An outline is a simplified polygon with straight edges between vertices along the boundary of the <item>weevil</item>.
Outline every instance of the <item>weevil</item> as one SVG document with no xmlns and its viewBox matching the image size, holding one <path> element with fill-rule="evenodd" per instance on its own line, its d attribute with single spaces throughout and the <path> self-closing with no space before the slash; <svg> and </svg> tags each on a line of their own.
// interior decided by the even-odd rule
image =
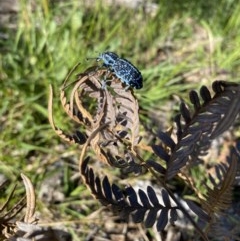
<svg viewBox="0 0 240 241">
<path fill-rule="evenodd" d="M 121 81 L 127 85 L 127 90 L 130 86 L 137 89 L 141 89 L 143 86 L 142 82 L 143 82 L 142 76 L 140 71 L 130 62 L 124 58 L 120 58 L 116 53 L 107 51 L 102 53 L 96 58 L 98 62 L 99 61 L 102 60 L 103 62 L 103 66 L 107 68 L 115 74 Z"/>
</svg>

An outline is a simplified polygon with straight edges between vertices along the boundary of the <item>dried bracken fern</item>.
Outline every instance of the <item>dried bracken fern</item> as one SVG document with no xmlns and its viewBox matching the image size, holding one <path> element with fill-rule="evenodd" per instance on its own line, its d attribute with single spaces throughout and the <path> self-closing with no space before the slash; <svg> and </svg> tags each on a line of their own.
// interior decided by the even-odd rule
<svg viewBox="0 0 240 241">
<path fill-rule="evenodd" d="M 24 197 L 17 202 L 14 206 L 9 209 L 8 206 L 9 205 L 11 200 L 13 197 L 16 188 L 16 184 L 5 202 L 1 207 L 0 210 L 1 215 L 0 218 L 0 234 L 2 235 L 8 233 L 9 231 L 14 225 L 12 221 L 22 210 L 25 207 L 26 203 L 25 197 Z M 5 184 L 3 183 L 0 188 L 0 190 L 3 189 L 6 183 Z M 1 192 L 3 193 L 2 190 Z"/>
<path fill-rule="evenodd" d="M 206 186 L 207 190 L 206 196 L 199 196 L 193 182 L 189 178 L 191 166 L 200 164 L 202 158 L 207 152 L 211 146 L 212 140 L 220 135 L 232 125 L 240 110 L 240 88 L 238 84 L 221 81 L 215 81 L 212 88 L 215 93 L 212 97 L 207 87 L 203 86 L 200 91 L 200 95 L 203 101 L 201 102 L 198 94 L 194 91 L 190 91 L 190 100 L 195 110 L 192 115 L 187 106 L 183 101 L 180 106 L 180 114 L 176 116 L 175 120 L 177 127 L 177 142 L 171 136 L 172 131 L 165 132 L 159 131 L 157 135 L 162 144 L 151 145 L 153 151 L 162 161 L 152 159 L 145 161 L 139 154 L 139 150 L 144 150 L 151 153 L 148 146 L 140 143 L 138 107 L 138 103 L 132 90 L 126 90 L 124 85 L 113 73 L 106 69 L 97 67 L 91 67 L 83 73 L 79 74 L 76 80 L 69 84 L 69 77 L 65 80 L 60 90 L 60 97 L 62 105 L 66 113 L 75 123 L 79 125 L 78 132 L 71 135 L 64 134 L 54 123 L 52 115 L 52 91 L 50 92 L 49 107 L 49 120 L 56 133 L 65 140 L 83 145 L 81 151 L 79 163 L 79 169 L 85 183 L 95 198 L 99 200 L 102 204 L 111 208 L 127 219 L 131 217 L 134 222 L 144 223 L 147 228 L 156 224 L 157 230 L 161 231 L 169 224 L 174 224 L 178 217 L 179 210 L 188 218 L 203 240 L 208 240 L 207 234 L 212 224 L 216 223 L 216 215 L 220 215 L 226 205 L 230 204 L 231 200 L 230 196 L 234 179 L 236 174 L 236 166 L 239 161 L 239 155 L 237 151 L 232 151 L 227 164 L 220 164 L 215 167 L 218 181 L 216 183 L 212 175 L 205 178 L 211 181 L 212 186 Z M 135 191 L 133 187 L 129 186 L 122 188 L 115 184 L 111 184 L 107 176 L 100 178 L 93 167 L 89 167 L 89 157 L 85 158 L 89 147 L 95 154 L 95 159 L 112 166 L 126 169 L 139 174 L 144 166 L 161 185 L 161 195 L 157 195 L 156 191 L 149 185 L 145 191 L 141 189 Z M 190 201 L 186 201 L 189 207 L 205 225 L 206 232 L 197 224 L 172 192 L 167 184 L 173 177 L 182 179 L 195 195 L 200 205 Z M 67 89 L 72 86 L 68 99 Z"/>
<path fill-rule="evenodd" d="M 213 89 L 216 93 L 212 98 L 209 91 L 204 85 L 201 89 L 200 93 L 204 103 L 201 105 L 198 95 L 195 91 L 190 91 L 190 99 L 194 106 L 195 111 L 192 118 L 187 106 L 183 101 L 180 106 L 181 115 L 179 115 L 175 118 L 178 130 L 177 131 L 177 143 L 166 133 L 160 132 L 158 136 L 161 140 L 170 150 L 170 152 L 161 145 L 153 145 L 153 149 L 158 156 L 166 162 L 166 170 L 165 179 L 168 180 L 172 178 L 178 174 L 184 166 L 198 163 L 209 148 L 213 139 L 220 135 L 232 125 L 240 110 L 240 85 L 229 83 L 222 81 L 215 81 L 213 84 Z M 183 126 L 179 118 L 182 117 L 185 123 Z"/>
<path fill-rule="evenodd" d="M 19 230 L 17 228 L 17 223 L 16 225 L 17 220 L 21 221 L 22 219 L 16 216 L 22 211 L 22 209 L 26 207 L 26 209 L 24 217 L 24 222 L 27 223 L 32 223 L 36 222 L 36 219 L 34 215 L 35 213 L 35 195 L 33 186 L 31 182 L 28 177 L 23 174 L 21 174 L 21 176 L 23 180 L 26 192 L 26 200 L 24 196 L 20 201 L 7 211 L 4 215 L 0 217 L 0 221 L 1 233 L 3 233 L 6 237 L 11 239 L 17 235 L 17 237 L 22 237 L 25 235 L 22 233 L 19 234 Z M 2 213 L 12 198 L 13 197 L 16 186 L 15 186 L 7 200 L 1 209 Z"/>
<path fill-rule="evenodd" d="M 65 111 L 72 120 L 79 124 L 84 131 L 75 133 L 71 135 L 64 134 L 62 130 L 57 127 L 54 123 L 52 115 L 52 89 L 50 89 L 49 108 L 49 119 L 52 126 L 56 133 L 63 139 L 72 143 L 84 144 L 81 157 L 81 162 L 84 156 L 86 149 L 90 146 L 95 153 L 98 160 L 108 163 L 115 166 L 128 166 L 134 158 L 135 152 L 135 147 L 139 142 L 139 128 L 138 103 L 132 91 L 125 91 L 122 82 L 106 69 L 101 70 L 98 67 L 89 69 L 82 74 L 79 74 L 77 79 L 71 84 L 68 83 L 68 77 L 64 82 L 61 88 L 60 97 L 62 105 Z M 67 98 L 66 90 L 73 84 L 69 100 Z M 97 103 L 92 109 L 90 103 Z"/>
<path fill-rule="evenodd" d="M 162 189 L 161 193 L 162 195 L 161 204 L 159 198 L 152 187 L 150 186 L 147 187 L 147 194 L 140 188 L 137 193 L 131 186 L 128 186 L 122 190 L 116 184 L 112 184 L 111 185 L 106 175 L 102 180 L 97 176 L 95 176 L 93 169 L 87 166 L 89 160 L 87 158 L 83 163 L 81 173 L 85 179 L 85 183 L 87 184 L 95 198 L 99 200 L 102 204 L 110 207 L 114 210 L 119 212 L 121 217 L 127 219 L 131 214 L 132 219 L 135 223 L 144 222 L 145 227 L 149 228 L 153 226 L 156 221 L 157 231 L 162 231 L 168 223 L 168 220 L 172 225 L 177 219 L 177 212 L 180 208 L 176 205 L 174 206 L 170 200 L 169 195 L 166 190 Z M 141 202 L 137 201 L 139 196 L 140 201 Z"/>
<path fill-rule="evenodd" d="M 71 236 L 66 232 L 62 230 L 54 229 L 50 227 L 42 227 L 37 224 L 38 220 L 35 216 L 35 200 L 36 202 L 35 191 L 33 185 L 29 178 L 25 175 L 21 174 L 25 188 L 26 192 L 26 197 L 22 198 L 15 206 L 11 208 L 6 213 L 4 210 L 10 201 L 14 194 L 15 187 L 0 211 L 5 213 L 0 218 L 0 222 L 1 234 L 0 239 L 2 240 L 17 241 L 22 240 L 26 241 L 30 241 L 34 240 L 39 241 L 45 240 L 60 241 L 71 240 Z M 20 212 L 24 214 L 20 216 L 18 215 Z M 23 208 L 25 208 L 25 212 L 23 212 Z"/>
<path fill-rule="evenodd" d="M 240 156 L 236 149 L 232 149 L 230 155 L 227 159 L 227 163 L 221 163 L 215 166 L 215 174 L 216 178 L 215 179 L 211 173 L 209 176 L 210 184 L 205 184 L 207 192 L 205 196 L 205 199 L 200 201 L 202 207 L 211 218 L 211 222 L 209 225 L 215 222 L 219 217 L 221 215 L 229 208 L 232 202 L 232 190 L 234 183 L 239 164 Z"/>
<path fill-rule="evenodd" d="M 183 178 L 187 185 L 191 187 L 193 192 L 198 196 L 195 184 L 188 179 L 190 169 L 193 164 L 195 165 L 200 163 L 202 157 L 207 154 L 213 139 L 220 135 L 232 125 L 240 111 L 240 86 L 234 83 L 230 83 L 222 81 L 217 81 L 213 83 L 213 88 L 215 95 L 211 97 L 210 92 L 204 85 L 199 92 L 203 100 L 203 104 L 201 104 L 197 92 L 193 91 L 190 92 L 190 99 L 194 106 L 195 111 L 192 117 L 186 103 L 181 103 L 180 108 L 181 114 L 176 116 L 175 120 L 177 125 L 177 143 L 174 142 L 169 133 L 159 132 L 158 136 L 162 143 L 161 145 L 153 145 L 153 150 L 161 159 L 165 161 L 166 166 L 152 160 L 147 162 L 154 170 L 164 176 L 164 183 L 178 174 Z M 238 152 L 233 147 L 230 157 L 227 158 L 227 164 L 219 164 L 215 166 L 217 181 L 211 174 L 205 179 L 210 181 L 212 185 L 211 187 L 206 184 L 207 193 L 204 199 L 198 197 L 201 208 L 188 201 L 190 209 L 202 220 L 207 219 L 208 228 L 215 223 L 216 218 L 231 204 L 231 195 L 233 183 L 235 179 L 237 170 L 237 166 L 240 160 Z M 184 121 L 184 125 L 180 122 L 182 116 Z"/>
</svg>

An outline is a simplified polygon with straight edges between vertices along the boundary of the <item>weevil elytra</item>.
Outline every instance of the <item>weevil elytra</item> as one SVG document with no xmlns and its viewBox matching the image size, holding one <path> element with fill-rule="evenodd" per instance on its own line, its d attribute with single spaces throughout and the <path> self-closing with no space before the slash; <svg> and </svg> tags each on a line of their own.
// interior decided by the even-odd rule
<svg viewBox="0 0 240 241">
<path fill-rule="evenodd" d="M 142 76 L 140 71 L 130 62 L 124 58 L 120 58 L 116 53 L 107 51 L 102 53 L 101 53 L 97 59 L 97 61 L 103 60 L 103 66 L 107 68 L 114 73 L 119 79 L 129 87 L 132 87 L 137 89 L 141 89 L 143 86 L 142 82 L 143 82 Z"/>
</svg>

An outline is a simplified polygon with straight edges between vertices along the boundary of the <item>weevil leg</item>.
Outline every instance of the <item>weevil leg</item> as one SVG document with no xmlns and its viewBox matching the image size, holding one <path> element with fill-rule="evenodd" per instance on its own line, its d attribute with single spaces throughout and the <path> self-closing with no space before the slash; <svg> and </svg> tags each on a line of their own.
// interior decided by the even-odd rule
<svg viewBox="0 0 240 241">
<path fill-rule="evenodd" d="M 105 79 L 101 81 L 101 89 L 106 90 L 106 86 L 107 86 L 106 84 L 106 80 Z"/>
<path fill-rule="evenodd" d="M 107 68 L 107 70 L 103 77 L 103 80 L 101 82 L 102 87 L 101 88 L 105 90 L 106 90 L 107 84 L 107 82 L 110 82 L 110 80 L 107 80 L 107 77 L 111 71 Z"/>
<path fill-rule="evenodd" d="M 108 80 L 107 77 L 109 74 L 113 72 L 113 69 L 112 71 L 111 67 L 108 66 L 103 64 L 104 65 L 101 67 L 105 67 L 107 71 L 106 72 L 104 76 L 104 79 L 102 81 L 102 89 L 106 89 L 106 86 L 108 82 L 111 82 L 111 80 Z"/>
</svg>

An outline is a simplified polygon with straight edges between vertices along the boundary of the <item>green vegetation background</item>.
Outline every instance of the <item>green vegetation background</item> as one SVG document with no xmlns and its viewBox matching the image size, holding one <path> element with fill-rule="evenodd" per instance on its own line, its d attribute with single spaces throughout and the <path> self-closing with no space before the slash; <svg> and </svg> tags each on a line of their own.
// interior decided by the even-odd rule
<svg viewBox="0 0 240 241">
<path fill-rule="evenodd" d="M 22 171 L 32 180 L 38 191 L 45 180 L 61 170 L 63 176 L 61 184 L 65 198 L 65 202 L 60 204 L 47 204 L 38 200 L 40 213 L 52 209 L 51 213 L 57 213 L 58 219 L 64 221 L 83 218 L 91 213 L 90 206 L 86 205 L 84 197 L 90 194 L 85 188 L 71 179 L 73 174 L 78 172 L 72 165 L 72 160 L 76 160 L 79 154 L 77 146 L 70 146 L 59 139 L 52 130 L 48 122 L 47 103 L 50 83 L 54 86 L 55 93 L 54 114 L 58 125 L 66 129 L 71 126 L 68 119 L 61 109 L 58 96 L 59 87 L 69 71 L 77 62 L 81 63 L 79 72 L 97 63 L 93 60 L 87 62 L 86 57 L 95 57 L 101 52 L 107 50 L 113 51 L 129 60 L 140 69 L 144 78 L 144 87 L 140 90 L 135 91 L 141 108 L 141 119 L 146 125 L 154 122 L 156 128 L 163 126 L 170 126 L 171 114 L 178 109 L 177 105 L 168 103 L 175 103 L 174 95 L 186 98 L 189 89 L 197 89 L 202 83 L 210 87 L 213 81 L 219 79 L 239 82 L 240 60 L 240 1 L 233 0 L 191 1 L 169 0 L 155 1 L 155 7 L 148 11 L 140 6 L 136 9 L 132 9 L 125 6 L 106 5 L 97 0 L 91 5 L 82 4 L 78 1 L 64 1 L 53 4 L 45 0 L 38 1 L 32 6 L 26 1 L 21 1 L 16 29 L 0 29 L 2 33 L 7 34 L 8 38 L 0 38 L 0 170 L 13 184 L 20 180 L 19 176 Z M 86 202 L 94 207 L 99 204 L 90 198 Z M 73 208 L 69 203 L 79 205 L 80 211 Z M 24 187 L 16 192 L 20 194 L 24 192 Z M 162 116 L 165 115 L 164 121 L 170 121 L 162 124 Z M 165 106 L 170 106 L 167 112 Z"/>
</svg>

